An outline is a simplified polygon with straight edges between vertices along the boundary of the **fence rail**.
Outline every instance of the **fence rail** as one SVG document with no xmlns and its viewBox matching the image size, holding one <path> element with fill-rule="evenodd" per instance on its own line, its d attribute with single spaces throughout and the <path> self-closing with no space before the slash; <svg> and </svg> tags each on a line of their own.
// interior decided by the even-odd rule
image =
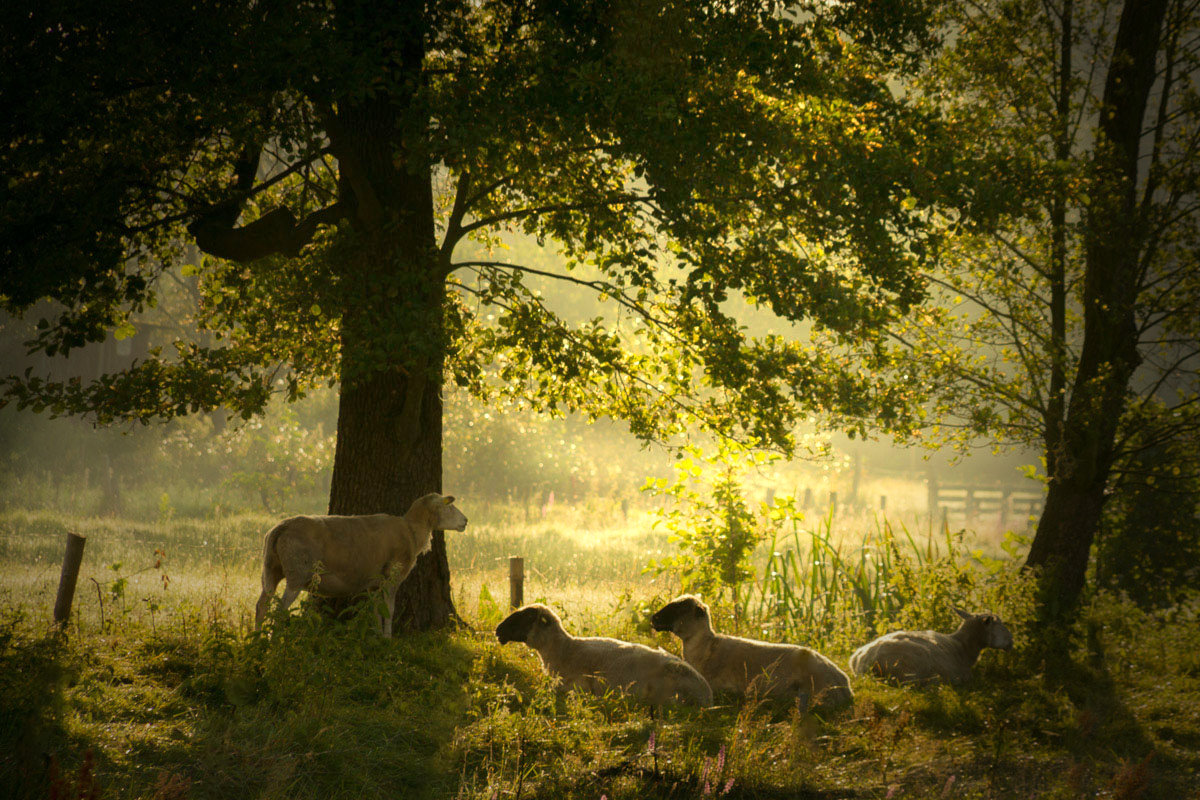
<svg viewBox="0 0 1200 800">
<path fill-rule="evenodd" d="M 1006 528 L 1012 520 L 1023 518 L 1028 519 L 1040 516 L 1044 503 L 1044 496 L 1041 492 L 1008 486 L 988 486 L 941 483 L 931 479 L 928 483 L 928 506 L 931 519 L 940 517 L 946 523 L 953 517 L 970 523 L 989 517 L 997 518 L 1000 528 Z"/>
</svg>

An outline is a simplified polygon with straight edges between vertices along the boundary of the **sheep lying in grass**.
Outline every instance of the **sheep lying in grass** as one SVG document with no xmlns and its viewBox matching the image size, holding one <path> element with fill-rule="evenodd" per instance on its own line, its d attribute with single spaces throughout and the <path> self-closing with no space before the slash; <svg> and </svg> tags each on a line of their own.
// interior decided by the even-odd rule
<svg viewBox="0 0 1200 800">
<path fill-rule="evenodd" d="M 565 686 L 603 695 L 610 688 L 628 692 L 652 706 L 676 702 L 706 707 L 712 705 L 712 691 L 702 676 L 685 662 L 662 650 L 609 638 L 591 637 L 575 637 L 566 632 L 558 616 L 545 605 L 531 604 L 513 612 L 496 627 L 496 635 L 502 645 L 512 641 L 524 642 L 537 651 L 547 672 L 561 677 Z"/>
<path fill-rule="evenodd" d="M 963 621 L 952 635 L 929 630 L 916 632 L 902 631 L 886 634 L 861 647 L 850 658 L 850 668 L 856 675 L 868 674 L 905 684 L 913 683 L 924 684 L 944 681 L 957 685 L 968 679 L 972 668 L 984 648 L 1011 649 L 1013 641 L 1010 633 L 998 616 L 989 613 L 975 614 L 954 608 Z"/>
<path fill-rule="evenodd" d="M 708 607 L 695 595 L 684 595 L 671 601 L 652 616 L 651 623 L 655 630 L 672 632 L 683 641 L 683 658 L 701 673 L 715 691 L 731 691 L 744 695 L 753 685 L 761 695 L 798 699 L 802 707 L 835 707 L 852 701 L 853 696 L 847 675 L 829 659 L 812 649 L 795 645 L 766 642 L 714 633 Z"/>
<path fill-rule="evenodd" d="M 281 607 L 287 609 L 303 589 L 327 597 L 349 597 L 381 588 L 387 613 L 381 620 L 382 635 L 391 637 L 396 590 L 413 568 L 418 556 L 430 549 L 432 530 L 464 530 L 468 520 L 453 504 L 455 498 L 432 493 L 418 499 L 404 516 L 381 514 L 357 516 L 296 516 L 279 523 L 265 536 L 261 594 L 257 602 L 255 624 L 260 628 L 280 580 L 287 579 Z"/>
</svg>

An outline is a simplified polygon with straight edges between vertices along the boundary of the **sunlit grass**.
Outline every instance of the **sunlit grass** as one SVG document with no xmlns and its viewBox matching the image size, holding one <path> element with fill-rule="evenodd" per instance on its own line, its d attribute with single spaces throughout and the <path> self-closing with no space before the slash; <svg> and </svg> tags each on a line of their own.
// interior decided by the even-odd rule
<svg viewBox="0 0 1200 800">
<path fill-rule="evenodd" d="M 232 620 L 244 617 L 258 594 L 262 536 L 280 517 L 262 512 L 184 516 L 165 503 L 156 518 L 146 520 L 13 508 L 0 512 L 0 588 L 45 610 L 52 606 L 67 531 L 88 537 L 76 600 L 76 614 L 86 624 L 99 624 L 101 613 L 144 616 L 181 603 L 208 605 Z M 500 609 L 508 608 L 508 557 L 525 558 L 525 600 L 546 602 L 560 608 L 567 617 L 621 614 L 625 606 L 674 594 L 680 587 L 672 575 L 646 574 L 646 562 L 672 552 L 666 532 L 654 527 L 654 513 L 640 497 L 633 503 L 598 497 L 583 503 L 472 502 L 460 499 L 472 519 L 466 532 L 446 535 L 453 594 L 459 614 L 471 624 L 494 621 L 487 597 Z M 918 530 L 877 511 L 842 509 L 834 518 L 813 508 L 787 539 L 764 543 L 753 557 L 759 579 L 755 611 L 761 617 L 769 606 L 790 608 L 780 632 L 796 634 L 798 628 L 819 622 L 811 615 L 801 619 L 787 598 L 804 589 L 810 605 L 819 595 L 828 606 L 850 571 L 820 570 L 822 547 L 846 563 L 860 566 L 865 553 L 888 554 L 879 548 L 879 532 L 893 523 L 903 549 L 918 552 L 929 546 L 945 549 L 945 531 L 929 539 L 928 525 L 914 515 Z M 110 596 L 114 582 L 126 580 L 122 598 Z"/>
<path fill-rule="evenodd" d="M 1021 588 L 985 559 L 1005 554 L 986 538 L 934 529 L 870 509 L 824 517 L 815 508 L 792 531 L 756 552 L 757 577 L 741 632 L 817 645 L 840 663 L 868 631 L 860 612 L 874 603 L 879 625 L 946 626 L 950 603 L 970 599 L 1006 610 L 1019 645 L 1013 653 L 987 652 L 970 687 L 914 691 L 854 678 L 854 707 L 823 719 L 785 706 L 724 698 L 716 710 L 658 715 L 618 697 L 596 698 L 556 692 L 528 647 L 498 644 L 490 630 L 508 607 L 508 556 L 526 558 L 525 600 L 551 603 L 574 633 L 618 636 L 679 651 L 677 639 L 648 630 L 646 610 L 678 590 L 672 576 L 643 573 L 646 560 L 670 546 L 646 505 L 600 498 L 581 504 L 474 503 L 460 499 L 472 522 L 465 532 L 447 534 L 455 604 L 469 627 L 381 641 L 367 616 L 345 625 L 331 623 L 302 603 L 264 639 L 250 632 L 264 534 L 278 517 L 263 513 L 186 515 L 169 507 L 142 520 L 10 507 L 0 513 L 0 696 L 0 779 L 38 767 L 49 752 L 72 780 L 90 749 L 104 798 L 343 798 L 378 797 L 578 800 L 717 797 L 730 782 L 730 798 L 854 797 L 1188 797 L 1200 772 L 1200 667 L 1195 606 L 1147 615 L 1118 600 L 1102 597 L 1089 607 L 1071 645 L 1077 666 L 1053 678 L 1025 655 L 1033 624 L 1020 612 Z M 88 541 L 68 639 L 46 636 L 67 530 L 85 534 Z M 787 591 L 793 616 L 772 606 Z M 731 628 L 730 609 L 718 608 L 719 627 Z"/>
</svg>

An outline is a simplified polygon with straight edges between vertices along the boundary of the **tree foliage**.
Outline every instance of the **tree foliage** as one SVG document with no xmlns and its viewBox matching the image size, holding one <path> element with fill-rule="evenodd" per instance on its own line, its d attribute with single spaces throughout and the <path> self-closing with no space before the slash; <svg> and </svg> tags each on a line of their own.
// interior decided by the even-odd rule
<svg viewBox="0 0 1200 800">
<path fill-rule="evenodd" d="M 764 4 L 433 2 L 387 11 L 355 2 L 286 4 L 215 1 L 195 4 L 132 3 L 119 12 L 82 3 L 19 4 L 6 12 L 4 102 L 3 299 L 18 312 L 45 297 L 59 304 L 31 346 L 49 355 L 64 353 L 135 322 L 189 242 L 207 254 L 198 267 L 202 296 L 196 319 L 205 337 L 181 340 L 126 371 L 90 384 L 11 376 L 5 392 L 20 404 L 107 420 L 163 418 L 222 406 L 253 415 L 281 388 L 294 398 L 315 384 L 396 368 L 414 372 L 445 355 L 451 378 L 480 396 L 517 393 L 545 408 L 622 416 L 641 436 L 669 436 L 694 416 L 723 431 L 783 444 L 800 413 L 902 415 L 903 402 L 862 371 L 778 337 L 752 341 L 725 309 L 733 295 L 858 341 L 921 296 L 914 269 L 925 261 L 923 224 L 909 200 L 929 193 L 931 165 L 920 158 L 932 124 L 889 91 L 885 76 L 920 53 L 924 4 L 895 5 L 886 17 L 815 4 L 795 13 Z M 464 246 L 516 229 L 562 250 L 574 272 L 551 274 L 612 299 L 617 319 L 569 325 L 525 285 L 538 268 Z"/>
<path fill-rule="evenodd" d="M 1198 20 L 1193 2 L 1122 3 L 1111 0 L 1005 1 L 949 4 L 946 22 L 960 32 L 923 77 L 923 91 L 957 129 L 966 165 L 980 188 L 978 206 L 938 212 L 937 223 L 947 231 L 937 268 L 927 273 L 931 300 L 896 333 L 935 394 L 930 423 L 969 440 L 1042 448 L 1050 495 L 1030 560 L 1041 568 L 1062 557 L 1072 565 L 1057 576 L 1064 608 L 1074 603 L 1110 476 L 1119 482 L 1147 453 L 1200 428 L 1200 264 L 1200 226 L 1196 190 L 1200 167 Z"/>
<path fill-rule="evenodd" d="M 1097 585 L 1120 591 L 1143 607 L 1171 607 L 1182 601 L 1200 576 L 1200 473 L 1196 436 L 1180 437 L 1139 449 L 1115 478 L 1097 539 L 1095 576 Z M 1130 436 L 1136 437 L 1145 432 L 1155 438 L 1160 427 L 1144 416 L 1163 413 L 1161 409 L 1151 406 L 1125 418 L 1125 424 L 1136 429 Z"/>
</svg>

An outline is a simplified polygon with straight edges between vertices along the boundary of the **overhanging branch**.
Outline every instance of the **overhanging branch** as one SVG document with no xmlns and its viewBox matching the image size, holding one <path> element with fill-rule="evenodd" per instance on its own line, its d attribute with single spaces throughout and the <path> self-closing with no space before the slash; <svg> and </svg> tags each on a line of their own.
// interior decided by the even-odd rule
<svg viewBox="0 0 1200 800">
<path fill-rule="evenodd" d="M 610 198 L 576 203 L 549 204 L 510 211 L 478 219 L 460 229 L 463 235 L 478 229 L 501 223 L 545 214 L 584 210 L 595 208 L 615 207 L 647 201 L 651 198 L 645 196 L 621 194 Z"/>
<path fill-rule="evenodd" d="M 248 225 L 235 228 L 223 223 L 221 216 L 204 217 L 188 227 L 199 248 L 212 255 L 239 262 L 248 262 L 272 255 L 295 256 L 312 239 L 320 225 L 332 224 L 347 216 L 348 210 L 344 202 L 338 201 L 331 205 L 310 214 L 298 222 L 290 210 L 285 208 L 274 209 Z"/>
</svg>

